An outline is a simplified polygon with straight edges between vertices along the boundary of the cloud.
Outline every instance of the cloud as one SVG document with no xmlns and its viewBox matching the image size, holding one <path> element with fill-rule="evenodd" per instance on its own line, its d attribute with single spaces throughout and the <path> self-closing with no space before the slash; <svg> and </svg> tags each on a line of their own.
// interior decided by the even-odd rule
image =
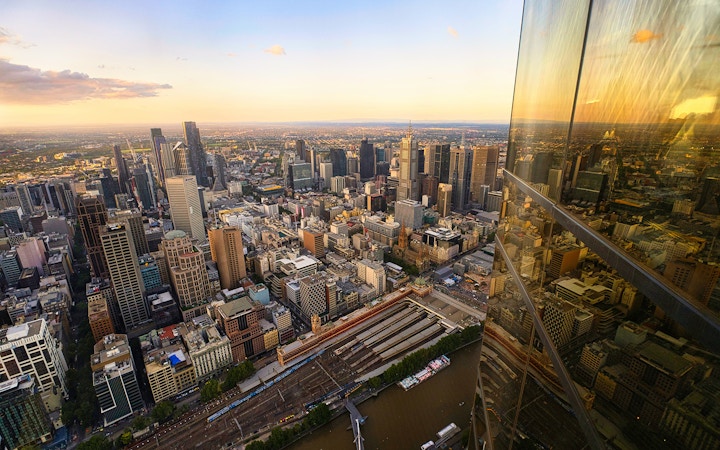
<svg viewBox="0 0 720 450">
<path fill-rule="evenodd" d="M 651 31 L 646 29 L 642 29 L 635 33 L 632 38 L 630 42 L 640 43 L 644 43 L 662 38 L 663 34 L 656 34 Z"/>
<path fill-rule="evenodd" d="M 35 46 L 35 44 L 29 43 L 22 40 L 16 35 L 11 34 L 6 28 L 0 27 L 0 45 L 7 44 L 19 46 L 23 48 L 27 48 Z"/>
<path fill-rule="evenodd" d="M 231 57 L 237 57 L 238 55 L 238 54 L 234 52 L 230 52 L 226 54 L 226 56 Z"/>
<path fill-rule="evenodd" d="M 188 58 L 184 57 L 182 57 L 178 56 L 177 58 L 176 56 L 176 61 L 188 61 Z"/>
<path fill-rule="evenodd" d="M 58 72 L 54 71 L 44 71 L 24 65 L 19 65 L 11 63 L 7 60 L 0 59 L 0 101 L 19 104 L 44 104 L 63 103 L 80 100 L 99 99 L 119 99 L 157 96 L 160 90 L 173 88 L 169 84 L 146 83 L 107 78 L 93 78 L 86 74 L 67 70 Z"/>
<path fill-rule="evenodd" d="M 458 31 L 451 26 L 448 26 L 447 31 L 449 34 L 455 38 L 458 38 L 459 36 L 459 35 Z"/>
<path fill-rule="evenodd" d="M 281 46 L 276 44 L 269 48 L 264 50 L 265 53 L 269 53 L 276 56 L 281 56 L 286 55 L 286 53 L 285 49 Z"/>
</svg>

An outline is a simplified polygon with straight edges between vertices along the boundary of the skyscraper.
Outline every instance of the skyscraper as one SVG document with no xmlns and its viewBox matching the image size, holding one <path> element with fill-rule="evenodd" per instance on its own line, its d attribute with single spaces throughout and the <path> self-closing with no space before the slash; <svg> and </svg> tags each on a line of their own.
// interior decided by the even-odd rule
<svg viewBox="0 0 720 450">
<path fill-rule="evenodd" d="M 367 138 L 362 138 L 359 153 L 360 177 L 362 181 L 368 180 L 373 178 L 375 174 L 375 153 L 373 144 L 369 143 Z"/>
<path fill-rule="evenodd" d="M 429 176 L 437 177 L 440 183 L 449 183 L 450 163 L 450 144 L 430 144 L 425 147 L 425 173 Z"/>
<path fill-rule="evenodd" d="M 102 200 L 97 197 L 91 196 L 76 197 L 76 208 L 80 227 L 87 252 L 87 256 L 91 271 L 94 277 L 107 278 L 109 275 L 99 236 L 99 227 L 104 226 L 107 222 L 108 217 L 106 207 Z"/>
<path fill-rule="evenodd" d="M 333 172 L 334 176 L 347 176 L 347 157 L 345 149 L 339 149 L 335 148 L 330 150 L 330 158 L 333 165 Z"/>
<path fill-rule="evenodd" d="M 129 331 L 149 320 L 149 314 L 145 300 L 144 288 L 138 264 L 138 260 L 131 231 L 125 223 L 111 223 L 100 227 L 100 238 L 107 263 L 111 282 L 124 324 L 126 330 Z"/>
<path fill-rule="evenodd" d="M 171 217 L 175 229 L 184 231 L 195 239 L 204 240 L 206 236 L 196 178 L 190 175 L 171 177 L 166 179 L 166 188 L 171 211 Z"/>
<path fill-rule="evenodd" d="M 122 151 L 120 145 L 114 145 L 113 149 L 115 165 L 118 172 L 118 180 L 121 193 L 128 193 L 127 188 L 127 183 L 129 179 L 129 174 L 126 162 L 122 155 Z"/>
<path fill-rule="evenodd" d="M 652 2 L 576 2 L 561 0 L 529 0 L 525 3 L 503 190 L 489 195 L 502 217 L 496 239 L 494 272 L 491 281 L 470 437 L 471 449 L 488 448 L 679 448 L 710 449 L 720 447 L 720 426 L 708 418 L 720 400 L 716 375 L 720 337 L 720 319 L 712 299 L 720 294 L 717 266 L 720 254 L 710 230 L 720 214 L 715 202 L 703 198 L 703 187 L 720 160 L 710 149 L 718 147 L 720 121 L 715 103 L 703 104 L 701 98 L 716 98 L 719 84 L 717 32 L 720 3 Z M 702 213 L 692 213 L 692 204 L 709 205 Z M 680 182 L 679 173 L 694 174 Z M 691 212 L 693 221 L 679 219 Z"/>
<path fill-rule="evenodd" d="M 183 122 L 183 130 L 185 142 L 188 149 L 189 159 L 191 172 L 196 178 L 196 182 L 198 186 L 202 186 L 209 187 L 209 183 L 207 175 L 207 163 L 205 151 L 201 141 L 199 130 L 194 122 Z"/>
<path fill-rule="evenodd" d="M 212 258 L 217 264 L 220 277 L 220 284 L 223 289 L 233 289 L 239 287 L 241 280 L 247 276 L 244 252 L 244 248 L 242 240 L 242 234 L 239 228 L 230 226 L 226 226 L 221 228 L 213 228 L 209 230 L 209 239 Z"/>
<path fill-rule="evenodd" d="M 300 139 L 299 139 L 295 141 L 295 153 L 299 159 L 303 160 L 305 162 L 310 162 L 309 156 L 306 151 L 306 144 L 304 140 Z"/>
<path fill-rule="evenodd" d="M 164 185 L 166 175 L 165 170 L 165 161 L 163 153 L 163 146 L 167 144 L 165 137 L 164 137 L 160 128 L 151 128 L 150 132 L 151 134 L 151 138 L 150 143 L 152 152 L 151 163 L 154 166 L 160 185 Z"/>
<path fill-rule="evenodd" d="M 173 287 L 177 296 L 179 306 L 183 314 L 183 320 L 187 321 L 204 313 L 202 306 L 208 302 L 212 295 L 209 278 L 206 268 L 203 254 L 193 246 L 190 238 L 183 230 L 174 230 L 167 233 L 159 246 L 164 253 Z"/>
<path fill-rule="evenodd" d="M 470 200 L 471 192 L 471 185 L 473 162 L 473 150 L 463 145 L 453 147 L 450 152 L 450 166 L 449 171 L 450 175 L 450 179 L 449 183 L 453 186 L 452 191 L 452 205 L 454 210 L 463 211 Z"/>
<path fill-rule="evenodd" d="M 410 126 L 406 135 L 401 141 L 400 150 L 400 163 L 399 184 L 397 190 L 397 201 L 408 199 L 415 200 L 419 200 L 420 187 L 418 181 L 418 144 L 413 135 L 412 127 Z"/>
</svg>

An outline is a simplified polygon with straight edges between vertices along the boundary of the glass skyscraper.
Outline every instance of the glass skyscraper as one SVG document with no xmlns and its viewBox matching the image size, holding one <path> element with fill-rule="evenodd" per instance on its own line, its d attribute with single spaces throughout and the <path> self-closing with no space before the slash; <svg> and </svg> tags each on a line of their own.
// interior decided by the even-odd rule
<svg viewBox="0 0 720 450">
<path fill-rule="evenodd" d="M 711 1 L 638 0 L 634 1 L 528 0 L 525 4 L 495 260 L 482 347 L 469 448 L 553 448 L 557 449 L 650 448 L 720 449 L 720 241 L 720 63 L 720 3 Z"/>
</svg>

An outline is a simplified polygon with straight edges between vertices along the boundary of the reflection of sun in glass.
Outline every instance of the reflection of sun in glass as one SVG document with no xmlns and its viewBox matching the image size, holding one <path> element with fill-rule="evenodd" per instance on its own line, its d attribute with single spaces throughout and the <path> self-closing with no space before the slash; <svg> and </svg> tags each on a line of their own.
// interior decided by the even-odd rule
<svg viewBox="0 0 720 450">
<path fill-rule="evenodd" d="M 642 29 L 635 33 L 632 38 L 630 42 L 643 43 L 662 38 L 662 34 L 656 34 L 651 31 L 646 29 Z"/>
<path fill-rule="evenodd" d="M 689 99 L 688 99 L 673 107 L 670 113 L 670 119 L 683 119 L 692 114 L 710 114 L 715 111 L 718 97 L 710 95 L 705 95 L 705 96 Z"/>
</svg>

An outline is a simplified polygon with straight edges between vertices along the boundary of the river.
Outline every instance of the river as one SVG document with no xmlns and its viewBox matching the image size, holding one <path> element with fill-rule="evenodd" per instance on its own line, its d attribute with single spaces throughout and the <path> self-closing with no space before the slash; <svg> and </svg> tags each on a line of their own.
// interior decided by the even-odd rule
<svg viewBox="0 0 720 450">
<path fill-rule="evenodd" d="M 394 385 L 380 393 L 377 398 L 371 398 L 357 406 L 361 414 L 368 417 L 362 429 L 366 450 L 418 450 L 423 443 L 437 439 L 436 432 L 452 422 L 463 428 L 469 426 L 470 413 L 476 380 L 477 366 L 480 356 L 480 343 L 475 343 L 450 355 L 451 365 L 423 383 L 414 387 L 407 392 Z M 355 450 L 349 417 L 347 413 L 290 447 L 290 450 Z"/>
</svg>

